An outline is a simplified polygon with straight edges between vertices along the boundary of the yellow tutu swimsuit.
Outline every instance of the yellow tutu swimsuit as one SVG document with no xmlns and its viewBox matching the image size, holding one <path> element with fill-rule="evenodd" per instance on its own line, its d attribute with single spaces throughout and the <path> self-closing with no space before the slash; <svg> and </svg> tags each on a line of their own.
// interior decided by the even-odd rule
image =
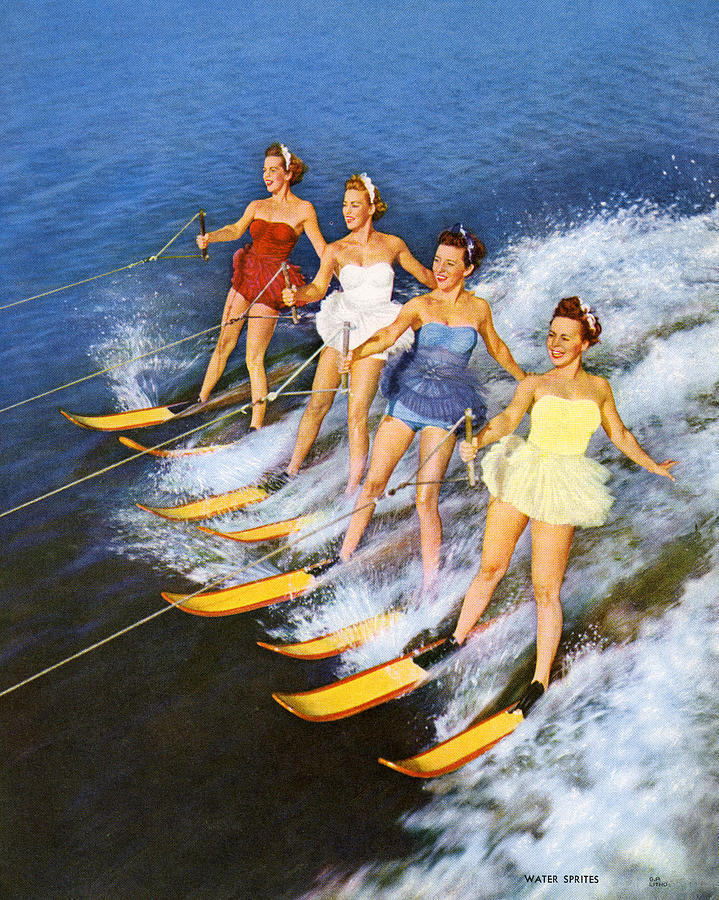
<svg viewBox="0 0 719 900">
<path fill-rule="evenodd" d="M 531 412 L 531 429 L 526 441 L 514 434 L 504 437 L 486 453 L 481 463 L 482 477 L 492 496 L 510 503 L 530 518 L 552 524 L 567 524 L 586 527 L 604 524 L 613 499 L 605 485 L 610 475 L 608 469 L 584 455 L 591 437 L 602 421 L 597 402 L 587 399 L 572 400 L 544 394 L 534 405 Z"/>
</svg>

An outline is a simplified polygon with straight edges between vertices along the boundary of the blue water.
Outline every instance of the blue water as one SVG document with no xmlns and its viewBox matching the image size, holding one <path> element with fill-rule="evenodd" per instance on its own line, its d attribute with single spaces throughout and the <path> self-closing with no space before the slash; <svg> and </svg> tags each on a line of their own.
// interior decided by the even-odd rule
<svg viewBox="0 0 719 900">
<path fill-rule="evenodd" d="M 307 600 L 240 617 L 204 620 L 173 611 L 0 699 L 3 736 L 1 894 L 8 897 L 456 898 L 645 897 L 654 876 L 666 882 L 664 897 L 718 897 L 716 683 L 719 661 L 717 536 L 719 333 L 719 105 L 718 8 L 714 2 L 462 2 L 357 4 L 128 4 L 69 1 L 7 4 L 2 11 L 3 176 L 0 196 L 7 245 L 0 262 L 0 306 L 151 257 L 203 207 L 211 229 L 237 219 L 248 200 L 264 195 L 260 175 L 264 147 L 281 139 L 311 166 L 297 192 L 314 203 L 326 238 L 340 237 L 343 180 L 352 172 L 369 171 L 390 206 L 381 227 L 400 236 L 428 264 L 437 232 L 460 219 L 483 236 L 489 256 L 473 286 L 491 301 L 498 329 L 522 364 L 543 367 L 542 334 L 557 298 L 578 292 L 597 308 L 605 331 L 586 364 L 611 378 L 623 418 L 656 458 L 679 457 L 676 484 L 658 483 L 598 436 L 589 451 L 612 469 L 616 503 L 606 527 L 578 534 L 565 586 L 565 678 L 516 734 L 453 776 L 421 785 L 378 767 L 376 757 L 406 754 L 463 727 L 526 666 L 533 636 L 526 543 L 521 544 L 496 602 L 514 610 L 508 622 L 468 649 L 431 688 L 341 723 L 315 727 L 290 716 L 269 699 L 274 690 L 298 690 L 391 657 L 413 633 L 455 610 L 475 567 L 487 496 L 449 480 L 442 494 L 445 545 L 440 606 L 408 614 L 401 628 L 336 662 L 312 666 L 267 657 L 255 640 L 307 638 L 408 600 L 420 574 L 412 493 L 400 491 L 381 508 L 360 561 Z M 242 415 L 187 440 L 229 445 L 217 454 L 166 461 L 139 459 L 0 518 L 4 554 L 0 583 L 2 690 L 160 609 L 159 590 L 191 588 L 243 569 L 240 581 L 296 566 L 326 549 L 327 534 L 309 536 L 258 566 L 250 567 L 269 547 L 234 546 L 149 517 L 133 505 L 139 500 L 172 502 L 238 487 L 287 457 L 304 400 L 296 397 L 270 409 L 268 429 L 247 438 Z M 3 368 L 0 409 L 217 323 L 235 245 L 213 245 L 208 263 L 195 259 L 194 222 L 161 259 L 0 311 Z M 77 429 L 57 414 L 57 406 L 91 414 L 196 394 L 212 344 L 210 336 L 2 413 L 2 513 L 126 457 L 115 437 Z M 328 505 L 346 480 L 345 407 L 339 400 L 299 481 L 277 498 L 217 523 L 237 528 Z M 268 356 L 271 366 L 296 366 L 317 346 L 310 323 L 279 326 Z M 493 410 L 509 397 L 512 384 L 477 350 Z M 318 262 L 303 238 L 292 256 L 311 277 Z M 238 350 L 222 386 L 247 378 Z M 395 296 L 402 301 L 419 287 L 398 272 Z M 410 478 L 417 461 L 411 452 L 395 477 Z M 564 875 L 596 875 L 580 892 Z M 559 881 L 538 886 L 526 877 L 545 873 Z"/>
</svg>

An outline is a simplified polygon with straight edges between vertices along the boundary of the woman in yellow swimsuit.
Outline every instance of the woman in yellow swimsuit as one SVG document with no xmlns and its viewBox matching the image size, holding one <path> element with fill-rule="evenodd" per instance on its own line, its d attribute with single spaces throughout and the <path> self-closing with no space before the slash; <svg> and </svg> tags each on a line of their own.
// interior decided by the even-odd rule
<svg viewBox="0 0 719 900">
<path fill-rule="evenodd" d="M 618 414 L 609 382 L 582 369 L 582 353 L 598 341 L 601 327 L 594 312 L 576 297 L 562 299 L 554 311 L 547 338 L 547 349 L 553 368 L 545 374 L 527 376 L 519 385 L 509 406 L 476 434 L 470 442 L 462 441 L 459 453 L 465 462 L 473 459 L 479 448 L 498 442 L 482 459 L 482 477 L 491 495 L 486 521 L 480 568 L 468 590 L 453 635 L 441 646 L 414 660 L 427 667 L 457 649 L 487 607 L 497 585 L 506 572 L 519 537 L 531 522 L 532 553 L 531 560 L 533 586 L 537 610 L 537 657 L 533 678 L 517 707 L 525 714 L 548 687 L 550 671 L 559 643 L 563 624 L 560 591 L 576 526 L 603 525 L 613 499 L 606 488 L 609 470 L 583 455 L 593 433 L 601 425 L 614 445 L 630 459 L 654 474 L 674 480 L 669 471 L 676 461 L 655 462 L 639 445 Z M 531 429 L 526 441 L 513 434 L 523 415 L 531 409 Z"/>
</svg>

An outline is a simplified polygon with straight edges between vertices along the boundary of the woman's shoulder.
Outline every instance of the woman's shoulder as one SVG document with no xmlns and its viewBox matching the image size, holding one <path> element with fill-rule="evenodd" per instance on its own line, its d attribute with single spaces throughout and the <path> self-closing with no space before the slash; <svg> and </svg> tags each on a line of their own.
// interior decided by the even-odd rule
<svg viewBox="0 0 719 900">
<path fill-rule="evenodd" d="M 476 309 L 484 314 L 491 312 L 491 308 L 489 302 L 481 296 L 470 290 L 464 290 L 463 295 L 463 299 L 468 303 L 476 307 Z"/>
<path fill-rule="evenodd" d="M 375 228 L 374 233 L 375 240 L 382 244 L 396 254 L 407 248 L 406 242 L 399 236 L 389 233 L 379 231 Z"/>
<path fill-rule="evenodd" d="M 600 405 L 606 400 L 612 398 L 613 395 L 610 383 L 607 379 L 601 376 L 590 373 L 585 373 L 587 377 L 587 383 L 592 393 L 596 395 L 596 398 Z"/>
<path fill-rule="evenodd" d="M 298 212 L 305 218 L 311 215 L 316 215 L 315 207 L 310 201 L 299 197 L 293 194 L 293 199 L 294 205 Z"/>
<path fill-rule="evenodd" d="M 528 372 L 520 383 L 529 389 L 540 394 L 549 392 L 551 389 L 550 373 L 540 373 Z"/>
</svg>

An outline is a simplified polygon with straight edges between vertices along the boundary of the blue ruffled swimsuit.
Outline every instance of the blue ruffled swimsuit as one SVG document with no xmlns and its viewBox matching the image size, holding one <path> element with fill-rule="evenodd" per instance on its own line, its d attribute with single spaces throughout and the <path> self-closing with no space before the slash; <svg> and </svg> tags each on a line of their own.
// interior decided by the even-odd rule
<svg viewBox="0 0 719 900">
<path fill-rule="evenodd" d="M 388 400 L 387 414 L 401 420 L 414 431 L 431 426 L 451 431 L 468 407 L 472 409 L 475 427 L 486 422 L 486 405 L 482 397 L 481 385 L 476 375 L 467 368 L 478 338 L 477 330 L 470 326 L 450 326 L 440 323 L 431 322 L 422 326 L 417 333 L 412 349 L 391 360 L 384 367 L 380 385 L 382 393 Z"/>
</svg>

